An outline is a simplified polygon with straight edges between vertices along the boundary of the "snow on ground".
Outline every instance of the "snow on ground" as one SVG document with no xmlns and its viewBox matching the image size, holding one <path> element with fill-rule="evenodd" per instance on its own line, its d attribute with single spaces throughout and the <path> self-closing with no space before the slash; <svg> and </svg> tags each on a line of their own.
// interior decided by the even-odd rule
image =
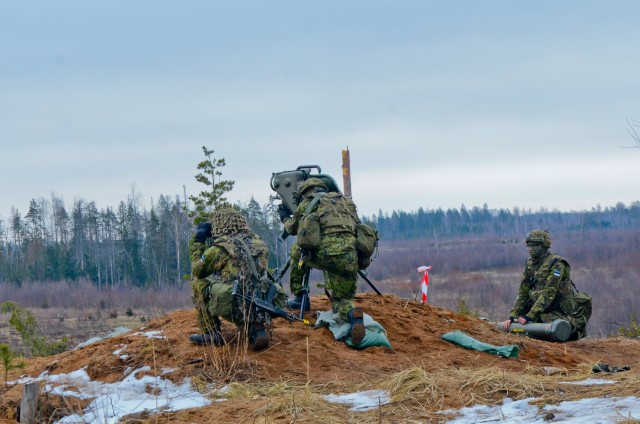
<svg viewBox="0 0 640 424">
<path fill-rule="evenodd" d="M 169 380 L 149 375 L 138 376 L 139 374 L 151 371 L 151 367 L 145 366 L 135 370 L 129 374 L 121 381 L 113 383 L 92 382 L 84 368 L 68 374 L 49 375 L 45 372 L 37 379 L 45 382 L 44 391 L 66 396 L 73 396 L 84 399 L 95 398 L 84 410 L 82 415 L 70 415 L 57 422 L 60 423 L 117 423 L 123 416 L 140 412 L 173 411 L 204 406 L 210 404 L 210 400 L 193 389 L 189 380 L 185 379 L 182 384 L 177 385 Z"/>
<path fill-rule="evenodd" d="M 179 386 L 159 376 L 141 375 L 151 371 L 150 366 L 144 366 L 129 373 L 122 381 L 113 383 L 102 383 L 91 380 L 84 369 L 77 370 L 68 374 L 49 375 L 46 371 L 35 380 L 45 381 L 44 391 L 66 396 L 74 396 L 80 398 L 95 398 L 85 409 L 81 415 L 76 414 L 64 418 L 57 423 L 76 423 L 115 424 L 126 415 L 146 411 L 150 413 L 200 407 L 211 404 L 212 400 L 194 390 L 187 378 Z M 553 421 L 568 424 L 585 424 L 611 423 L 624 418 L 640 419 L 640 398 L 635 396 L 625 397 L 593 398 L 562 402 L 556 405 L 547 405 L 540 409 L 532 403 L 538 399 L 532 398 L 514 401 L 507 397 L 501 405 L 486 406 L 480 405 L 454 410 L 441 411 L 442 414 L 456 414 L 457 418 L 450 419 L 449 424 L 493 423 L 516 424 L 526 423 L 539 424 L 549 422 L 548 414 L 554 414 Z M 354 393 L 324 396 L 326 400 L 336 403 L 351 405 L 351 410 L 361 412 L 375 409 L 391 402 L 390 392 L 382 390 L 369 390 Z M 566 384 L 616 384 L 614 380 L 588 379 L 578 382 L 571 382 Z"/>
<path fill-rule="evenodd" d="M 487 406 L 479 405 L 458 410 L 447 410 L 442 413 L 458 413 L 462 415 L 457 418 L 447 422 L 450 424 L 463 424 L 497 422 L 508 424 L 520 424 L 524 423 L 539 424 L 550 422 L 561 422 L 565 424 L 609 424 L 625 418 L 640 418 L 640 399 L 636 397 L 625 397 L 623 398 L 593 398 L 563 402 L 557 405 L 547 405 L 541 410 L 535 405 L 530 404 L 536 399 L 530 398 L 516 401 L 506 398 L 502 405 Z M 555 416 L 552 418 L 546 416 L 551 413 Z"/>
<path fill-rule="evenodd" d="M 609 380 L 595 379 L 592 378 L 584 380 L 578 381 L 565 382 L 561 382 L 561 384 L 583 385 L 597 385 L 614 384 L 617 382 L 615 381 Z"/>
<path fill-rule="evenodd" d="M 356 411 L 366 411 L 378 408 L 381 405 L 389 403 L 391 399 L 390 393 L 388 391 L 380 390 L 370 390 L 368 391 L 360 392 L 349 394 L 334 395 L 332 394 L 324 396 L 325 399 L 330 402 L 344 404 L 348 404 L 352 405 L 351 410 Z"/>
<path fill-rule="evenodd" d="M 80 413 L 62 418 L 58 423 L 77 423 L 114 424 L 127 415 L 145 411 L 149 413 L 173 411 L 210 405 L 213 401 L 193 389 L 189 380 L 185 379 L 180 385 L 160 377 L 173 370 L 163 369 L 160 376 L 148 375 L 152 367 L 144 366 L 134 370 L 128 368 L 122 381 L 112 383 L 92 382 L 84 368 L 65 374 L 50 375 L 46 371 L 34 380 L 45 382 L 43 391 L 62 395 L 94 400 Z M 532 398 L 514 401 L 507 397 L 501 405 L 477 405 L 457 410 L 440 411 L 443 414 L 455 414 L 456 418 L 450 419 L 449 424 L 462 424 L 496 422 L 508 424 L 533 423 L 560 422 L 568 424 L 593 424 L 614 422 L 624 418 L 640 419 L 640 397 L 626 397 L 594 398 L 563 402 L 556 405 L 547 405 L 540 409 L 532 403 L 538 399 Z M 328 402 L 351 405 L 351 410 L 360 412 L 372 410 L 391 402 L 390 392 L 382 390 L 370 390 L 356 393 L 323 396 Z M 563 383 L 587 385 L 616 384 L 615 380 L 591 379 Z M 158 330 L 144 333 L 140 332 L 133 334 L 150 338 L 163 338 Z M 33 379 L 21 379 L 15 383 L 25 384 Z M 120 355 L 124 347 L 114 351 L 113 355 Z M 223 387 L 219 392 L 225 392 Z"/>
<path fill-rule="evenodd" d="M 86 346 L 101 340 L 107 339 L 113 337 L 124 334 L 130 331 L 130 329 L 126 327 L 118 327 L 111 332 L 108 332 L 106 336 L 99 337 L 95 337 L 87 340 L 77 345 L 74 349 L 76 350 L 84 346 Z"/>
</svg>

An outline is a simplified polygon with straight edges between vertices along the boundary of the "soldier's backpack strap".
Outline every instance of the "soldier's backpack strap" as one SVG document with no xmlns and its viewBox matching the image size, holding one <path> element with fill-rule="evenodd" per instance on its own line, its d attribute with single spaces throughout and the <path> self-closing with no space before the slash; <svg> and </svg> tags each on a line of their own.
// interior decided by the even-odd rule
<svg viewBox="0 0 640 424">
<path fill-rule="evenodd" d="M 304 215 L 305 216 L 312 212 L 314 208 L 318 203 L 322 197 L 327 193 L 323 191 L 318 191 L 314 196 L 313 198 L 307 206 L 305 210 Z"/>
<path fill-rule="evenodd" d="M 256 265 L 254 260 L 253 255 L 248 245 L 243 239 L 239 238 L 235 238 L 234 241 L 236 241 L 239 246 L 244 252 L 247 259 L 246 261 L 249 267 L 249 269 L 253 277 L 258 281 L 262 280 L 258 273 Z"/>
</svg>

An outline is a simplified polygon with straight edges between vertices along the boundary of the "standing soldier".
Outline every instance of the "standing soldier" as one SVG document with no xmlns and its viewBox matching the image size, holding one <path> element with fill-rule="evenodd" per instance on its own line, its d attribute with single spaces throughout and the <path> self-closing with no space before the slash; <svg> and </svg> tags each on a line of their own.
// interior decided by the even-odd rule
<svg viewBox="0 0 640 424">
<path fill-rule="evenodd" d="M 356 225 L 359 221 L 356 206 L 351 199 L 337 192 L 329 191 L 327 186 L 321 179 L 312 177 L 302 182 L 298 189 L 299 203 L 292 216 L 285 204 L 279 205 L 279 216 L 289 234 L 298 236 L 291 250 L 290 287 L 295 298 L 289 301 L 289 306 L 294 309 L 310 310 L 310 304 L 303 287 L 303 278 L 313 268 L 323 270 L 325 285 L 331 296 L 331 302 L 334 313 L 339 313 L 341 319 L 351 324 L 351 339 L 354 345 L 359 345 L 363 340 L 365 333 L 362 308 L 354 306 L 358 273 L 358 255 L 356 245 Z M 317 236 L 315 245 L 307 243 L 304 239 L 315 234 Z"/>
<path fill-rule="evenodd" d="M 268 254 L 266 245 L 260 237 L 250 232 L 247 222 L 241 214 L 231 207 L 217 209 L 211 216 L 210 221 L 199 224 L 190 245 L 190 255 L 193 279 L 193 299 L 196 306 L 198 325 L 202 333 L 191 335 L 190 340 L 197 344 L 212 344 L 221 347 L 225 342 L 220 331 L 221 325 L 220 317 L 237 325 L 239 333 L 247 335 L 250 345 L 256 350 L 268 347 L 270 331 L 248 311 L 244 309 L 242 302 L 234 298 L 232 292 L 235 281 L 246 291 L 262 290 L 267 270 L 267 260 Z M 284 307 L 286 294 L 280 286 L 276 284 L 277 294 L 273 302 L 275 306 Z"/>
</svg>

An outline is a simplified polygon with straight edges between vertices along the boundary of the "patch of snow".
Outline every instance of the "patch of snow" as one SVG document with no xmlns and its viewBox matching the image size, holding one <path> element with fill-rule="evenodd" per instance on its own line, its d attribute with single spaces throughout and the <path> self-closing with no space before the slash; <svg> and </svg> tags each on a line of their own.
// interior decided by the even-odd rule
<svg viewBox="0 0 640 424">
<path fill-rule="evenodd" d="M 127 347 L 129 346 L 127 345 L 122 345 L 122 347 L 113 352 L 113 355 L 117 355 L 116 356 L 120 355 L 121 352 Z"/>
<path fill-rule="evenodd" d="M 91 344 L 99 341 L 107 339 L 124 334 L 132 330 L 128 328 L 124 327 L 118 327 L 112 331 L 107 333 L 107 335 L 100 337 L 95 337 L 87 340 L 77 345 L 74 350 Z"/>
<path fill-rule="evenodd" d="M 82 412 L 82 415 L 77 414 L 63 418 L 57 423 L 76 423 L 115 424 L 122 417 L 129 414 L 143 412 L 175 411 L 188 408 L 202 407 L 211 404 L 210 400 L 193 389 L 189 380 L 185 378 L 181 384 L 175 384 L 169 380 L 149 375 L 138 375 L 152 370 L 150 366 L 145 366 L 135 370 L 125 377 L 122 381 L 113 383 L 104 383 L 91 380 L 84 368 L 67 374 L 48 375 L 47 371 L 37 378 L 45 382 L 44 391 L 66 396 L 73 396 L 84 399 L 94 399 Z"/>
<path fill-rule="evenodd" d="M 154 331 L 142 332 L 138 332 L 131 334 L 134 336 L 144 336 L 148 338 L 156 338 L 161 339 L 165 337 L 161 335 L 162 331 L 160 330 L 156 330 Z"/>
<path fill-rule="evenodd" d="M 389 403 L 391 399 L 390 392 L 383 390 L 371 390 L 367 391 L 359 392 L 348 394 L 335 395 L 331 394 L 323 397 L 330 402 L 345 404 L 352 404 L 351 411 L 366 411 L 378 408 L 381 405 Z"/>
<path fill-rule="evenodd" d="M 542 424 L 549 422 L 545 417 L 548 413 L 553 413 L 552 422 L 561 422 L 565 424 L 608 424 L 624 418 L 631 417 L 636 419 L 640 418 L 640 398 L 633 396 L 621 398 L 592 398 L 575 401 L 568 401 L 555 405 L 547 405 L 541 410 L 535 405 L 530 405 L 534 398 L 529 398 L 513 402 L 509 397 L 505 399 L 502 405 L 489 406 L 479 405 L 458 410 L 452 410 L 440 411 L 444 414 L 459 413 L 461 416 L 446 422 L 450 424 L 461 424 L 495 422 L 507 424 L 519 424 L 523 423 Z"/>
<path fill-rule="evenodd" d="M 583 385 L 598 385 L 615 384 L 618 382 L 617 381 L 598 379 L 594 379 L 590 378 L 585 380 L 579 381 L 563 382 L 559 382 L 562 384 Z"/>
</svg>

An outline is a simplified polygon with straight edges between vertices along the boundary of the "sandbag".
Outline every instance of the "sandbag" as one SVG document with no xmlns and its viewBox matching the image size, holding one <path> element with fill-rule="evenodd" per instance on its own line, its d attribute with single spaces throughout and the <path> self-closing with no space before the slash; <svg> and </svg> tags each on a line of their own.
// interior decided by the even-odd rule
<svg viewBox="0 0 640 424">
<path fill-rule="evenodd" d="M 444 334 L 441 338 L 455 344 L 466 348 L 494 354 L 507 358 L 516 358 L 518 355 L 518 351 L 519 347 L 517 345 L 495 346 L 479 341 L 459 330 L 458 330 Z"/>
<path fill-rule="evenodd" d="M 365 336 L 362 342 L 357 346 L 352 343 L 349 335 L 351 330 L 351 324 L 342 320 L 339 314 L 331 311 L 321 311 L 317 313 L 316 328 L 324 327 L 328 327 L 333 334 L 335 339 L 343 341 L 349 347 L 360 350 L 365 348 L 377 346 L 392 347 L 386 336 L 386 330 L 370 316 L 364 312 L 363 317 L 363 321 L 365 328 Z"/>
</svg>

